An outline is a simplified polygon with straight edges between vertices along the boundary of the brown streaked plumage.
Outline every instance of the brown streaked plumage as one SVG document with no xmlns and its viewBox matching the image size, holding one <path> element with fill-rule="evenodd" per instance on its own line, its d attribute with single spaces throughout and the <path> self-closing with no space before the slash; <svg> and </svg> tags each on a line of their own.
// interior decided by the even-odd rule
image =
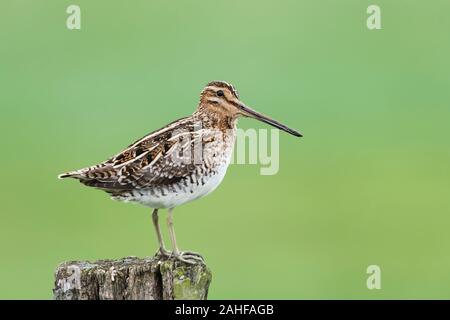
<svg viewBox="0 0 450 320">
<path fill-rule="evenodd" d="M 59 178 L 75 178 L 85 185 L 103 190 L 110 194 L 113 199 L 140 203 L 154 209 L 152 217 L 159 243 L 159 253 L 168 256 L 169 252 L 165 249 L 158 222 L 158 209 L 168 208 L 168 225 L 174 255 L 182 261 L 193 263 L 203 260 L 198 254 L 191 252 L 180 252 L 177 246 L 173 224 L 173 208 L 206 195 L 214 190 L 221 182 L 229 165 L 234 144 L 238 116 L 252 117 L 299 137 L 299 133 L 251 109 L 241 102 L 237 90 L 231 85 L 222 81 L 214 81 L 207 84 L 201 93 L 198 108 L 191 116 L 177 120 L 158 130 L 153 132 L 138 140 L 113 157 L 97 165 L 61 174 Z"/>
</svg>

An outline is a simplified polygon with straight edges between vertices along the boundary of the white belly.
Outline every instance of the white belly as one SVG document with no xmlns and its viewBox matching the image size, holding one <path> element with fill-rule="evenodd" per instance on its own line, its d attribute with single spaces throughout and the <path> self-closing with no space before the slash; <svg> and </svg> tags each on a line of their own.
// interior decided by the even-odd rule
<svg viewBox="0 0 450 320">
<path fill-rule="evenodd" d="M 159 192 L 152 193 L 145 190 L 141 190 L 141 194 L 136 194 L 134 199 L 129 199 L 129 201 L 137 202 L 143 205 L 153 208 L 173 208 L 183 204 L 205 196 L 217 188 L 217 187 L 222 181 L 228 168 L 228 163 L 225 163 L 217 168 L 217 174 L 204 178 L 206 184 L 195 185 L 197 184 L 190 185 L 183 189 L 179 188 L 176 192 L 166 192 L 164 195 Z"/>
</svg>

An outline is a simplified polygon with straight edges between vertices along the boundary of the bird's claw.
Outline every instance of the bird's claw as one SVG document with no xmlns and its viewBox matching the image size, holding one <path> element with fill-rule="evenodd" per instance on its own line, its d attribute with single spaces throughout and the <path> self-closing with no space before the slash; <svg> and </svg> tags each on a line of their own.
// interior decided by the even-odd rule
<svg viewBox="0 0 450 320">
<path fill-rule="evenodd" d="M 158 249 L 154 256 L 168 258 L 172 258 L 172 257 L 182 262 L 190 264 L 204 263 L 204 260 L 202 256 L 198 253 L 190 251 L 175 252 L 171 252 L 167 250 L 163 247 L 162 247 Z"/>
<path fill-rule="evenodd" d="M 204 263 L 204 261 L 203 257 L 199 254 L 195 252 L 187 251 L 183 251 L 185 252 L 174 253 L 173 255 L 177 260 L 190 264 Z"/>
<path fill-rule="evenodd" d="M 155 252 L 155 256 L 170 257 L 172 253 L 163 247 L 160 247 L 156 253 Z"/>
</svg>

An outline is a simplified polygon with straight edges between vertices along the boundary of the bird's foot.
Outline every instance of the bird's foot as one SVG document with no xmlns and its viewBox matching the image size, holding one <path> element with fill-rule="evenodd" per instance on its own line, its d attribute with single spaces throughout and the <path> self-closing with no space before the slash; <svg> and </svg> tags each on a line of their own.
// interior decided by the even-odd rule
<svg viewBox="0 0 450 320">
<path fill-rule="evenodd" d="M 155 256 L 168 257 L 169 257 L 173 254 L 172 253 L 163 247 L 160 247 L 156 253 L 155 252 Z"/>
<path fill-rule="evenodd" d="M 190 264 L 205 263 L 203 258 L 199 253 L 188 251 L 182 251 L 184 252 L 173 253 L 173 255 L 177 260 Z"/>
</svg>

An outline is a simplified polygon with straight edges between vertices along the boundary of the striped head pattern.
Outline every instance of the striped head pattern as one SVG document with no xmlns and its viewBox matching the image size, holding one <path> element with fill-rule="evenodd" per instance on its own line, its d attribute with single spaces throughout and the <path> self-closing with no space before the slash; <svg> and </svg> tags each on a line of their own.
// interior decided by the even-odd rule
<svg viewBox="0 0 450 320">
<path fill-rule="evenodd" d="M 300 133 L 263 114 L 258 112 L 244 104 L 240 99 L 237 90 L 229 83 L 222 81 L 213 81 L 208 83 L 201 93 L 199 106 L 197 110 L 198 113 L 210 114 L 220 118 L 235 119 L 240 116 L 246 117 L 250 117 L 275 127 L 300 138 Z"/>
</svg>

